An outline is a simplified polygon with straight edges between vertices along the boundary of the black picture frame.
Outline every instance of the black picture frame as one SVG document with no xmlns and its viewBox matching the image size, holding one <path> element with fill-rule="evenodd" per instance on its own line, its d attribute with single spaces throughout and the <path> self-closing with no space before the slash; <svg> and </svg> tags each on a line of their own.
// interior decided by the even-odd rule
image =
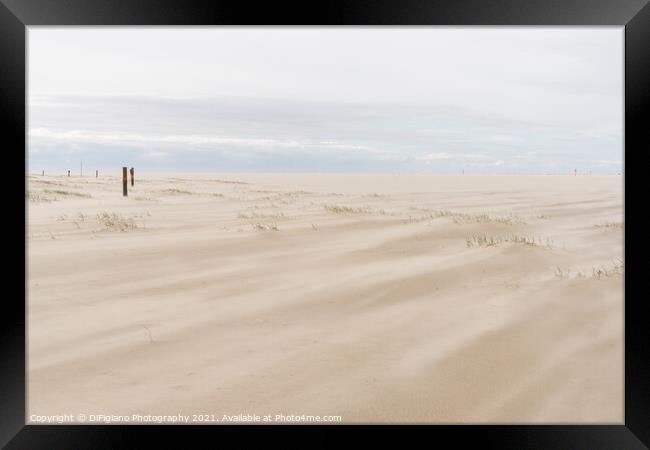
<svg viewBox="0 0 650 450">
<path fill-rule="evenodd" d="M 650 106 L 650 7 L 647 0 L 378 0 L 370 1 L 358 0 L 310 2 L 259 2 L 211 0 L 0 0 L 0 125 L 3 129 L 3 157 L 16 158 L 4 169 L 5 187 L 17 210 L 26 211 L 24 200 L 13 186 L 25 185 L 24 175 L 14 168 L 26 163 L 26 27 L 33 25 L 393 25 L 611 25 L 625 27 L 625 240 L 632 244 L 625 252 L 625 422 L 619 425 L 406 426 L 372 427 L 371 435 L 383 440 L 389 431 L 406 431 L 424 438 L 428 443 L 455 442 L 454 446 L 471 443 L 503 449 L 539 448 L 596 449 L 628 449 L 647 448 L 650 444 L 650 355 L 648 343 L 648 315 L 641 284 L 645 243 L 641 233 L 643 211 L 634 200 L 634 192 L 642 192 L 643 153 L 647 150 L 647 127 L 643 121 Z M 265 434 L 274 431 L 285 432 L 297 428 L 282 426 L 100 426 L 25 425 L 26 326 L 25 313 L 25 275 L 25 247 L 16 239 L 15 253 L 5 254 L 5 264 L 13 271 L 8 281 L 15 290 L 10 294 L 4 289 L 1 326 L 0 444 L 9 448 L 140 448 L 157 441 L 170 445 L 201 438 L 217 444 L 225 432 L 245 441 L 252 427 Z M 298 426 L 316 436 L 320 443 L 337 442 L 346 426 Z M 25 225 L 14 219 L 4 238 L 25 233 Z"/>
</svg>

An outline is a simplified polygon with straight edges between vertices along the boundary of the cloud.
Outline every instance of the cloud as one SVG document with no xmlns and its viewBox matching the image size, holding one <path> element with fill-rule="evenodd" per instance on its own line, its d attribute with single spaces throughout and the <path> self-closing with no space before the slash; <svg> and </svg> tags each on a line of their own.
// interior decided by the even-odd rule
<svg viewBox="0 0 650 450">
<path fill-rule="evenodd" d="M 145 152 L 144 157 L 145 159 L 154 160 L 163 160 L 167 158 L 169 156 L 167 152 L 165 152 L 154 150 L 149 150 Z"/>
<path fill-rule="evenodd" d="M 594 161 L 595 164 L 607 166 L 620 166 L 624 163 L 622 161 L 614 160 L 598 160 Z"/>
<path fill-rule="evenodd" d="M 418 160 L 427 161 L 447 160 L 451 158 L 451 156 L 447 153 L 430 153 L 428 154 L 417 158 Z"/>
<path fill-rule="evenodd" d="M 178 165 L 180 160 L 201 161 L 200 167 L 211 165 L 197 154 L 213 155 L 216 166 L 223 167 L 230 161 L 249 161 L 248 169 L 263 170 L 277 166 L 269 158 L 287 155 L 293 168 L 309 171 L 327 167 L 346 170 L 340 163 L 347 160 L 358 171 L 360 166 L 390 171 L 419 171 L 418 161 L 434 171 L 458 171 L 460 166 L 470 165 L 478 169 L 493 170 L 501 166 L 535 171 L 543 157 L 564 157 L 569 165 L 576 164 L 606 166 L 592 161 L 612 159 L 612 142 L 599 136 L 579 135 L 574 130 L 482 115 L 470 109 L 433 105 L 429 107 L 390 103 L 382 104 L 291 101 L 281 99 L 219 98 L 158 98 L 133 96 L 41 95 L 30 105 L 29 154 L 35 164 L 41 167 L 44 153 L 93 153 L 98 161 L 104 160 L 106 164 L 118 164 L 116 150 L 138 152 L 147 161 Z M 518 160 L 527 163 L 520 166 L 514 164 Z"/>
<path fill-rule="evenodd" d="M 345 144 L 337 141 L 310 141 L 251 138 L 191 134 L 187 135 L 174 134 L 170 135 L 148 135 L 129 133 L 114 133 L 85 130 L 53 131 L 46 128 L 35 128 L 29 131 L 29 137 L 38 140 L 61 142 L 71 144 L 92 144 L 99 145 L 116 144 L 147 149 L 152 145 L 179 146 L 185 146 L 194 147 L 198 150 L 207 150 L 224 146 L 235 147 L 250 147 L 260 151 L 292 151 L 331 150 L 360 151 L 374 153 L 379 153 L 379 151 L 371 147 L 360 145 Z"/>
<path fill-rule="evenodd" d="M 554 161 L 559 166 L 607 171 L 616 166 L 607 162 L 622 159 L 623 31 L 610 28 L 345 28 L 187 28 L 70 29 L 30 28 L 28 92 L 29 165 L 68 165 L 75 157 L 99 166 L 119 166 L 125 161 L 140 157 L 147 167 L 165 170 L 219 168 L 242 170 L 458 172 L 465 166 L 490 173 L 511 170 L 538 172 L 546 161 Z"/>
</svg>

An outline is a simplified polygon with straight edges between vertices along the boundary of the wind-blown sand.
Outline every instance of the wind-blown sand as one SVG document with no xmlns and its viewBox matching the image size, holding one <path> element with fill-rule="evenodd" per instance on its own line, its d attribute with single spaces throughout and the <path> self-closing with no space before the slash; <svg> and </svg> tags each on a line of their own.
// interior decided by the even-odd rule
<svg viewBox="0 0 650 450">
<path fill-rule="evenodd" d="M 29 176 L 27 244 L 28 416 L 63 414 L 229 414 L 272 414 L 341 415 L 343 423 L 402 423 L 623 422 L 623 198 L 621 177 L 505 176 L 219 175 L 143 175 L 136 172 L 136 184 L 123 199 L 119 177 Z"/>
</svg>

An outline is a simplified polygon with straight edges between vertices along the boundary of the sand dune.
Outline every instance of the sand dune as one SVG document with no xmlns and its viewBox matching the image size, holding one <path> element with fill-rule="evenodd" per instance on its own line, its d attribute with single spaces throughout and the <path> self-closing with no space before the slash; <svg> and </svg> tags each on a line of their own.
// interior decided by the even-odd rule
<svg viewBox="0 0 650 450">
<path fill-rule="evenodd" d="M 241 414 L 279 414 L 340 415 L 345 423 L 402 423 L 623 422 L 623 201 L 621 177 L 278 175 L 137 175 L 135 188 L 123 199 L 119 177 L 28 176 L 28 271 L 28 414 Z"/>
</svg>

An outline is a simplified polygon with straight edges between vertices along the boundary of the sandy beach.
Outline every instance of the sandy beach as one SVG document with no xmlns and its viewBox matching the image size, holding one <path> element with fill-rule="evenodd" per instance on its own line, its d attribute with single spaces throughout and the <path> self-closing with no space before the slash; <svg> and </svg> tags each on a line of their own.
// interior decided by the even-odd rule
<svg viewBox="0 0 650 450">
<path fill-rule="evenodd" d="M 623 181 L 621 176 L 473 176 L 254 174 L 139 174 L 136 167 L 136 183 L 123 198 L 120 174 L 93 176 L 27 175 L 27 416 L 63 414 L 213 414 L 217 416 L 244 414 L 340 415 L 344 423 L 623 423 Z"/>
</svg>

